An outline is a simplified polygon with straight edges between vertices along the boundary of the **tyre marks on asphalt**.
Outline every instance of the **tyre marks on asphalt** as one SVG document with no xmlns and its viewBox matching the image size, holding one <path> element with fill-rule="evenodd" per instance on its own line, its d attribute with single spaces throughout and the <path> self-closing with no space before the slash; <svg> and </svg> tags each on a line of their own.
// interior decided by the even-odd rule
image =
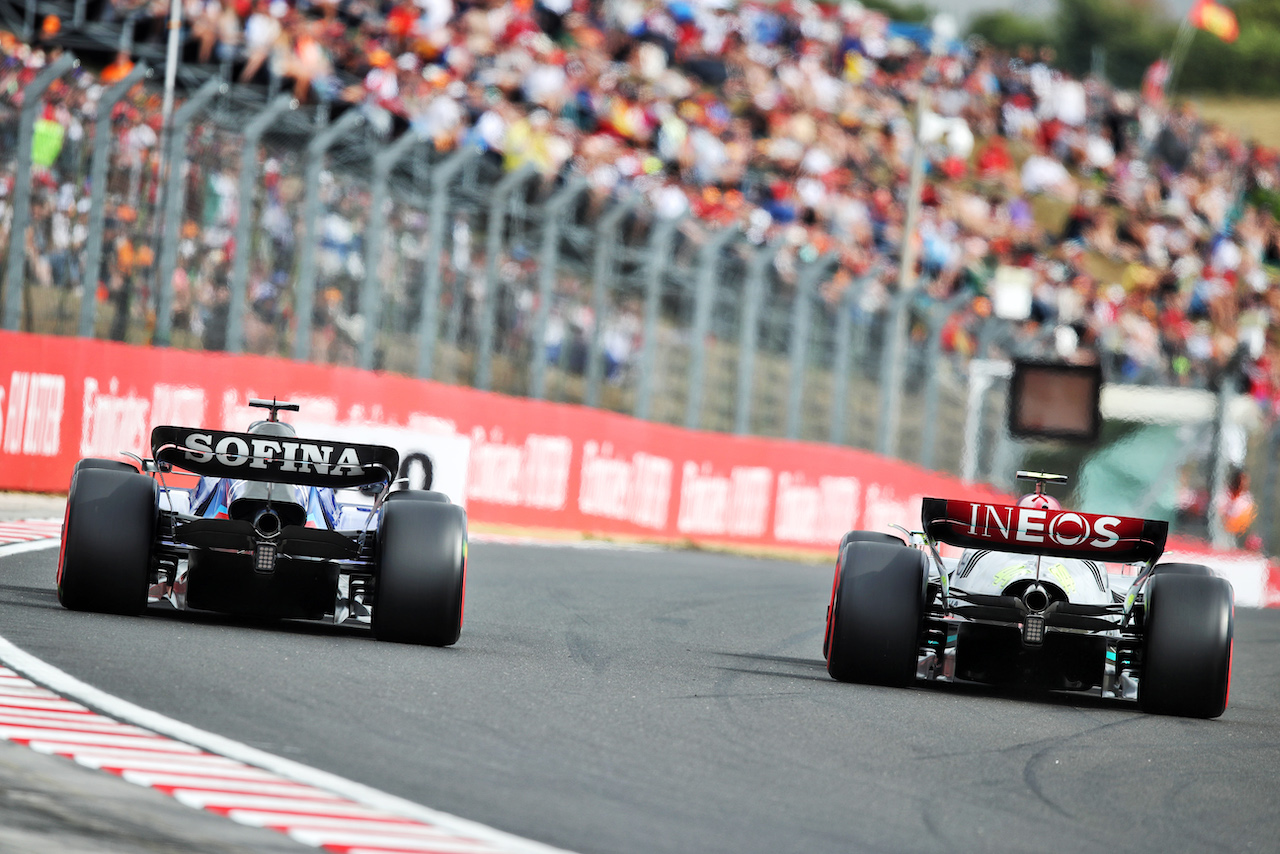
<svg viewBox="0 0 1280 854">
<path fill-rule="evenodd" d="M 529 849 L 521 845 L 507 847 L 368 805 L 283 776 L 105 716 L 34 683 L 11 668 L 0 666 L 0 738 L 45 754 L 68 758 L 83 766 L 111 773 L 129 782 L 161 792 L 186 805 L 225 816 L 241 824 L 274 830 L 308 846 L 345 854 L 496 854 Z"/>
</svg>

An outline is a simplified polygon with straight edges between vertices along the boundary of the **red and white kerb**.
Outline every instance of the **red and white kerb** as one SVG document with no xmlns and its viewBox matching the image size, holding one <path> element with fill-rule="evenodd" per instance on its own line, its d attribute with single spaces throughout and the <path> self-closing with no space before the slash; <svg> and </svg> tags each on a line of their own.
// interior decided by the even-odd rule
<svg viewBox="0 0 1280 854">
<path fill-rule="evenodd" d="M 0 521 L 0 545 L 25 542 L 32 542 L 61 536 L 62 519 L 55 520 L 34 520 Z"/>
<path fill-rule="evenodd" d="M 226 816 L 239 823 L 278 831 L 301 843 L 340 854 L 493 854 L 511 850 L 421 821 L 399 816 L 279 775 L 106 717 L 36 684 L 12 670 L 0 666 L 0 738 L 46 754 L 67 757 L 84 766 L 112 773 L 132 783 L 157 790 L 191 807 Z"/>
</svg>

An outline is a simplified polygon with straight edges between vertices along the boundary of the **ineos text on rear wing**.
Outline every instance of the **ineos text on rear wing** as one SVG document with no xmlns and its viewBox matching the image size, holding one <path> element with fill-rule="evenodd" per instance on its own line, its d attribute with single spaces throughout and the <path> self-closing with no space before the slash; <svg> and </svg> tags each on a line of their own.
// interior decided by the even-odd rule
<svg viewBox="0 0 1280 854">
<path fill-rule="evenodd" d="M 924 531 L 934 540 L 965 548 L 981 548 L 1003 551 L 1036 553 L 1047 556 L 1088 558 L 1118 563 L 1151 562 L 1163 552 L 1168 532 L 1168 522 L 1128 517 L 1089 514 L 1075 511 L 1046 509 L 933 498 L 924 498 L 922 510 Z"/>
<path fill-rule="evenodd" d="M 398 470 L 398 452 L 391 447 L 170 426 L 158 426 L 151 433 L 152 456 L 159 462 L 205 476 L 342 488 L 393 480 Z"/>
</svg>

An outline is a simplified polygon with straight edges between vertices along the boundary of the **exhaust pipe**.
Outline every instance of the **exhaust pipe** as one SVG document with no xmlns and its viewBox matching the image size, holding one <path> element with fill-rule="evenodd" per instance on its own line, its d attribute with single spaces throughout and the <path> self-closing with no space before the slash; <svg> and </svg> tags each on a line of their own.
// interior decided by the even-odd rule
<svg viewBox="0 0 1280 854">
<path fill-rule="evenodd" d="M 260 511 L 253 519 L 253 527 L 259 536 L 268 539 L 278 536 L 282 528 L 280 517 L 270 507 Z"/>
<path fill-rule="evenodd" d="M 1023 593 L 1022 600 L 1030 612 L 1035 613 L 1043 612 L 1050 605 L 1050 597 L 1048 591 L 1040 585 L 1036 584 L 1028 587 Z"/>
</svg>

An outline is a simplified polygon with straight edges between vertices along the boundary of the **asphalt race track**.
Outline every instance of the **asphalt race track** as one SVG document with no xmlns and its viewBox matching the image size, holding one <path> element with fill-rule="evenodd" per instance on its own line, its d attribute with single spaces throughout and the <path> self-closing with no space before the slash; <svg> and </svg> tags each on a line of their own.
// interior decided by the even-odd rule
<svg viewBox="0 0 1280 854">
<path fill-rule="evenodd" d="M 1025 696 L 946 686 L 899 690 L 837 684 L 826 675 L 819 650 L 831 569 L 695 552 L 535 547 L 472 543 L 463 639 L 447 651 L 376 643 L 364 630 L 301 623 L 261 624 L 153 609 L 145 618 L 99 616 L 61 610 L 52 591 L 56 548 L 0 558 L 0 635 L 30 653 L 105 691 L 186 723 L 510 833 L 575 851 L 629 854 L 1000 851 L 1100 852 L 1277 851 L 1280 815 L 1280 612 L 1238 611 L 1231 707 L 1217 722 L 1149 717 L 1127 704 L 1093 698 Z"/>
</svg>

